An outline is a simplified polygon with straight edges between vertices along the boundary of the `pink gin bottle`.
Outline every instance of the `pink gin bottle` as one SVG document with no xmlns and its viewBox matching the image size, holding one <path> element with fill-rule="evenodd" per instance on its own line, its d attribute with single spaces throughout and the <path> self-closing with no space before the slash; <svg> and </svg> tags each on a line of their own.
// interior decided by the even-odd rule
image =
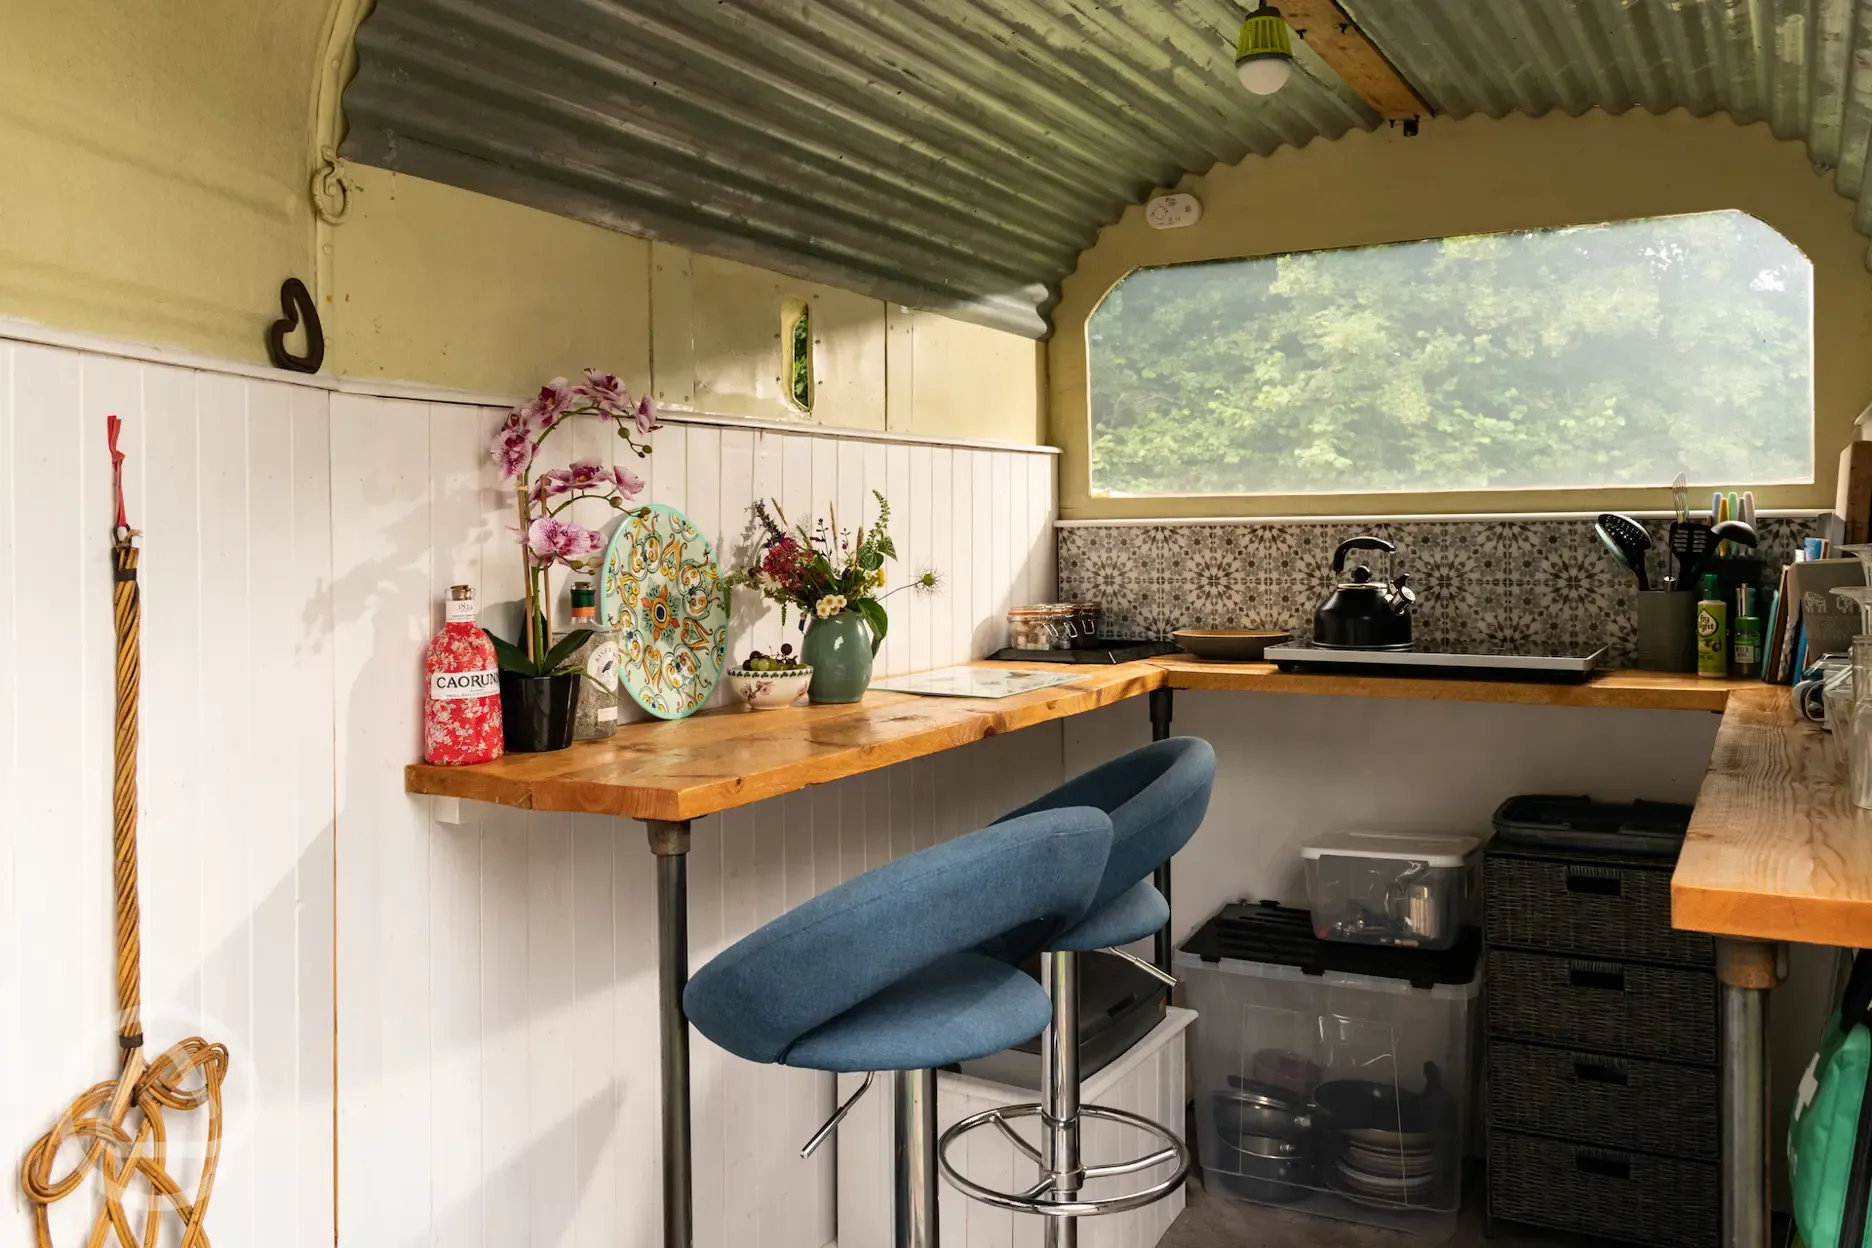
<svg viewBox="0 0 1872 1248">
<path fill-rule="evenodd" d="M 425 660 L 424 761 L 439 765 L 469 765 L 497 760 L 504 753 L 499 673 L 493 645 L 477 624 L 473 589 L 467 585 L 451 586 L 444 626 L 429 643 Z"/>
</svg>

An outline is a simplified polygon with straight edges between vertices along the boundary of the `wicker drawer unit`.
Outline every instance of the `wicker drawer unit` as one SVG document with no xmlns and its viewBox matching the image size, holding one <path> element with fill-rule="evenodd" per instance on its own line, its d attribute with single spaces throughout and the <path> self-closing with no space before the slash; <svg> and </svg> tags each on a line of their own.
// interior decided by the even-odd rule
<svg viewBox="0 0 1872 1248">
<path fill-rule="evenodd" d="M 1603 857 L 1595 860 L 1492 851 L 1485 860 L 1486 938 L 1491 945 L 1581 954 L 1599 958 L 1675 963 L 1704 967 L 1714 965 L 1714 939 L 1707 934 L 1675 930 L 1670 926 L 1670 865 Z"/>
<path fill-rule="evenodd" d="M 1671 929 L 1669 887 L 1674 859 L 1499 842 L 1484 857 L 1484 921 L 1487 938 L 1487 1100 L 1490 1216 L 1605 1239 L 1678 1248 L 1714 1248 L 1720 1233 L 1718 988 L 1710 937 Z M 1581 813 L 1583 826 L 1622 823 L 1632 807 Z M 1530 799 L 1563 806 L 1566 799 Z"/>
<path fill-rule="evenodd" d="M 1491 948 L 1487 959 L 1487 1017 L 1490 1036 L 1659 1060 L 1712 1064 L 1717 1060 L 1717 983 L 1712 972 Z"/>
<path fill-rule="evenodd" d="M 1675 1248 L 1706 1248 L 1718 1242 L 1720 1227 L 1718 1165 L 1630 1151 L 1601 1148 L 1491 1128 L 1489 1147 L 1490 1211 L 1494 1216 L 1609 1239 Z"/>
<path fill-rule="evenodd" d="M 1719 1155 L 1719 1096 L 1716 1070 L 1495 1040 L 1489 1044 L 1489 1120 L 1497 1128 L 1714 1161 Z"/>
</svg>

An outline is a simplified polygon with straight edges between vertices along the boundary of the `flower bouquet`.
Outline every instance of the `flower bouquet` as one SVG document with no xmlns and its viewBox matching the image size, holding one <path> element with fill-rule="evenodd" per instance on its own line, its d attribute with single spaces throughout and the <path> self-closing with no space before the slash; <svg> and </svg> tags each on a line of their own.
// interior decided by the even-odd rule
<svg viewBox="0 0 1872 1248">
<path fill-rule="evenodd" d="M 904 589 L 931 593 L 940 586 L 940 574 L 930 569 L 896 590 L 886 590 L 885 561 L 898 558 L 889 530 L 890 508 L 885 496 L 874 490 L 879 515 L 867 529 L 863 524 L 854 532 L 839 529 L 835 510 L 829 520 L 815 520 L 811 527 L 789 525 L 777 502 L 756 502 L 752 510 L 757 530 L 757 557 L 752 566 L 725 579 L 729 587 L 745 587 L 780 605 L 783 626 L 790 609 L 797 610 L 805 635 L 802 658 L 814 670 L 809 694 L 813 702 L 856 702 L 869 684 L 872 660 L 888 632 L 889 622 L 884 599 Z"/>
<path fill-rule="evenodd" d="M 593 574 L 604 544 L 602 533 L 575 521 L 570 513 L 579 502 L 603 502 L 616 511 L 627 511 L 646 483 L 627 468 L 584 458 L 564 467 L 532 473 L 534 461 L 544 442 L 574 417 L 593 416 L 612 421 L 621 440 L 640 458 L 650 454 L 649 436 L 661 427 L 649 397 L 634 401 L 617 377 L 588 368 L 577 385 L 560 378 L 547 383 L 532 400 L 513 408 L 491 442 L 490 453 L 502 477 L 514 489 L 525 589 L 525 624 L 512 642 L 489 633 L 503 676 L 503 713 L 511 738 L 517 717 L 523 724 L 540 719 L 517 701 L 543 697 L 552 699 L 550 736 L 557 737 L 558 701 L 565 700 L 568 728 L 577 675 L 560 670 L 591 636 L 586 630 L 574 630 L 554 644 L 548 629 L 546 572 L 554 565 Z M 550 692 L 529 683 L 551 678 L 557 683 Z M 508 749 L 526 749 L 510 740 Z M 509 690 L 517 704 L 509 710 Z"/>
</svg>

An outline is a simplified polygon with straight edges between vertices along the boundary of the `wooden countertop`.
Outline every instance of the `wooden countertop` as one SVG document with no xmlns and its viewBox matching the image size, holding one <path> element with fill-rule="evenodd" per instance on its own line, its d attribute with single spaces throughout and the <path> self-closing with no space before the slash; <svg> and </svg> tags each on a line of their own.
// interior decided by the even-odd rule
<svg viewBox="0 0 1872 1248">
<path fill-rule="evenodd" d="M 1788 690 L 1749 680 L 1710 680 L 1658 673 L 1611 672 L 1579 685 L 1419 678 L 1280 673 L 1272 664 L 1215 663 L 1174 656 L 1116 666 L 1075 668 L 1071 683 L 1002 700 L 932 698 L 874 691 L 860 704 L 754 713 L 724 708 L 674 723 L 655 721 L 627 725 L 610 740 L 463 769 L 412 765 L 405 770 L 407 791 L 529 808 L 665 820 L 691 819 L 1116 703 L 1159 688 L 1419 699 L 1486 703 L 1715 711 L 1725 714 L 1672 888 L 1675 926 L 1733 936 L 1872 948 L 1872 815 L 1852 807 L 1828 737 L 1796 717 Z"/>
<path fill-rule="evenodd" d="M 473 767 L 440 767 L 418 764 L 405 768 L 408 792 L 472 799 L 528 809 L 597 813 L 641 819 L 674 820 L 692 819 L 1094 709 L 1162 687 L 1164 674 L 1150 662 L 1073 669 L 1078 676 L 1070 683 L 995 701 L 872 692 L 859 704 L 750 712 L 738 707 L 707 711 L 678 722 L 650 721 L 623 726 L 610 740 L 581 743 L 561 752 L 512 756 Z M 983 664 L 1020 667 L 1032 664 Z"/>
<path fill-rule="evenodd" d="M 1578 684 L 1416 677 L 1280 672 L 1272 663 L 1226 663 L 1171 656 L 1153 661 L 1166 672 L 1171 688 L 1184 689 L 1419 699 L 1484 703 L 1722 711 L 1732 691 L 1762 687 L 1759 681 L 1699 678 L 1693 675 L 1613 670 Z"/>
<path fill-rule="evenodd" d="M 1673 925 L 1717 934 L 1858 948 L 1872 947 L 1872 814 L 1854 808 L 1830 737 L 1797 716 L 1788 689 L 1757 684 L 1732 696 L 1719 731 L 1672 886 Z"/>
<path fill-rule="evenodd" d="M 709 711 L 675 723 L 655 721 L 626 725 L 611 739 L 548 754 L 510 756 L 490 764 L 460 768 L 411 765 L 406 770 L 406 789 L 412 793 L 472 799 L 521 808 L 606 814 L 639 819 L 691 819 L 1091 710 L 1162 687 L 1505 703 L 1720 710 L 1731 682 L 1644 673 L 1610 673 L 1584 685 L 1319 675 L 1282 675 L 1270 664 L 1219 664 L 1179 658 L 1167 658 L 1115 666 L 1073 668 L 1076 679 L 1064 685 L 1002 700 L 931 698 L 874 691 L 860 704 L 750 713 L 737 708 Z"/>
</svg>

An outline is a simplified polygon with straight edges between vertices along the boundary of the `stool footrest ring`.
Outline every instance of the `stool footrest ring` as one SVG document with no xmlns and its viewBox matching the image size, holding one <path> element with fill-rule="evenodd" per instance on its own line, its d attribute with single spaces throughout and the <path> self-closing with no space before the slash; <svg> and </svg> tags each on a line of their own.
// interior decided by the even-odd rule
<svg viewBox="0 0 1872 1248">
<path fill-rule="evenodd" d="M 1011 1139 L 1020 1152 L 1038 1161 L 1038 1152 L 1007 1124 L 1010 1119 L 1043 1117 L 1042 1105 L 1032 1103 L 986 1110 L 959 1121 L 941 1136 L 938 1146 L 938 1163 L 946 1182 L 971 1198 L 996 1208 L 1062 1218 L 1109 1214 L 1140 1208 L 1167 1197 L 1184 1183 L 1191 1163 L 1187 1146 L 1169 1129 L 1136 1113 L 1093 1105 L 1081 1105 L 1080 1116 L 1114 1122 L 1143 1131 L 1166 1145 L 1156 1151 L 1129 1161 L 1086 1167 L 1083 1176 L 1088 1180 L 1138 1172 L 1173 1161 L 1176 1169 L 1169 1177 L 1145 1189 L 1110 1197 L 1060 1199 L 1051 1190 L 1054 1178 L 1043 1169 L 1039 1182 L 1020 1193 L 1003 1192 L 978 1184 L 964 1176 L 950 1161 L 949 1149 L 968 1132 L 989 1125 Z"/>
</svg>

